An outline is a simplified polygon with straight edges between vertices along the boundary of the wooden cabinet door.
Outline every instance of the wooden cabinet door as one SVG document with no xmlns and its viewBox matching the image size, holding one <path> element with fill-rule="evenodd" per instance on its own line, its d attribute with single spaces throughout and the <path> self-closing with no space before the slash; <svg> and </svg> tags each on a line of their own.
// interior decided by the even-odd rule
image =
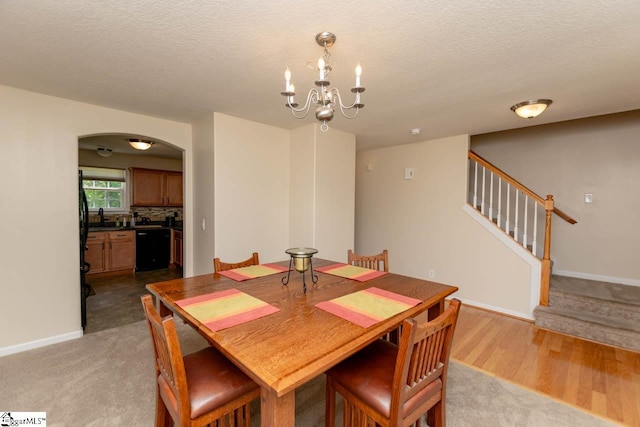
<svg viewBox="0 0 640 427">
<path fill-rule="evenodd" d="M 88 274 L 97 273 L 106 271 L 106 255 L 105 257 L 106 249 L 106 234 L 102 232 L 96 233 L 89 233 L 87 239 L 87 249 L 84 256 L 86 262 L 90 264 L 90 270 Z"/>
<path fill-rule="evenodd" d="M 135 244 L 134 231 L 118 231 L 116 232 L 110 232 L 108 237 L 108 267 L 110 271 L 129 269 L 135 269 Z"/>
<path fill-rule="evenodd" d="M 164 199 L 166 175 L 164 171 L 147 169 L 131 168 L 132 200 L 131 206 L 160 206 L 164 205 Z"/>
<path fill-rule="evenodd" d="M 183 187 L 182 172 L 170 172 L 169 170 L 166 174 L 166 193 L 165 206 L 183 206 Z"/>
</svg>

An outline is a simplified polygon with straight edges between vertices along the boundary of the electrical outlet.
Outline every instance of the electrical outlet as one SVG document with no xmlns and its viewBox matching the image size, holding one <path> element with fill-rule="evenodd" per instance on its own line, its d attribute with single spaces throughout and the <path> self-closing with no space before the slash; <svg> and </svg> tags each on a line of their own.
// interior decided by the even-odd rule
<svg viewBox="0 0 640 427">
<path fill-rule="evenodd" d="M 435 270 L 431 269 L 429 269 L 428 272 L 428 278 L 432 279 L 435 278 Z"/>
</svg>

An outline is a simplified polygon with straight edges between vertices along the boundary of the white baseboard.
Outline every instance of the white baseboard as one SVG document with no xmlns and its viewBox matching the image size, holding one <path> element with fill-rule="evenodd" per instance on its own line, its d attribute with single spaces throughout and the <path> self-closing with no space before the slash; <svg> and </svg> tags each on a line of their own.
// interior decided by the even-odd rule
<svg viewBox="0 0 640 427">
<path fill-rule="evenodd" d="M 83 331 L 81 330 L 71 332 L 38 340 L 0 348 L 0 357 L 46 346 L 79 338 L 83 336 Z"/>
<path fill-rule="evenodd" d="M 569 271 L 552 269 L 552 274 L 556 275 L 576 278 L 620 284 L 632 286 L 640 287 L 640 280 L 637 279 L 623 278 L 611 276 L 599 275 Z"/>
<path fill-rule="evenodd" d="M 483 309 L 499 313 L 526 320 L 534 320 L 534 317 L 532 315 L 502 308 L 493 306 L 475 301 L 462 298 L 455 296 L 457 298 L 465 305 L 469 306 Z"/>
</svg>

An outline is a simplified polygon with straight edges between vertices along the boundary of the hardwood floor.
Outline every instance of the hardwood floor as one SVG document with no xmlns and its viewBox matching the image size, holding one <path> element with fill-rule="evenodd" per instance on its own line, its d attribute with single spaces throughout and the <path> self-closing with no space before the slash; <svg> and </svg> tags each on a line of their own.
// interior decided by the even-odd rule
<svg viewBox="0 0 640 427">
<path fill-rule="evenodd" d="M 628 426 L 640 426 L 640 353 L 625 350 L 572 337 L 538 328 L 531 322 L 463 305 L 456 329 L 451 355 L 452 359 L 518 385 L 539 392 L 596 415 Z"/>
<path fill-rule="evenodd" d="M 87 283 L 91 285 L 96 294 L 87 297 L 87 324 L 83 333 L 87 334 L 139 321 L 144 319 L 140 296 L 147 293 L 146 284 L 182 277 L 182 270 L 178 268 L 170 268 L 142 272 L 131 274 L 127 273 L 120 275 L 97 277 L 87 276 Z"/>
</svg>

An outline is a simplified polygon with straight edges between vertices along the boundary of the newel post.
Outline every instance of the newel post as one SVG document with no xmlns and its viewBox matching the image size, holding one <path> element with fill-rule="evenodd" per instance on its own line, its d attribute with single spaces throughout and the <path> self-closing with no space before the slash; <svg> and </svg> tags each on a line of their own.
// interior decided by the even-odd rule
<svg viewBox="0 0 640 427">
<path fill-rule="evenodd" d="M 551 237 L 551 219 L 554 208 L 553 195 L 548 195 L 544 203 L 545 213 L 545 228 L 544 251 L 542 259 L 541 270 L 540 306 L 549 306 L 549 292 L 551 273 L 551 261 L 550 257 Z"/>
</svg>

